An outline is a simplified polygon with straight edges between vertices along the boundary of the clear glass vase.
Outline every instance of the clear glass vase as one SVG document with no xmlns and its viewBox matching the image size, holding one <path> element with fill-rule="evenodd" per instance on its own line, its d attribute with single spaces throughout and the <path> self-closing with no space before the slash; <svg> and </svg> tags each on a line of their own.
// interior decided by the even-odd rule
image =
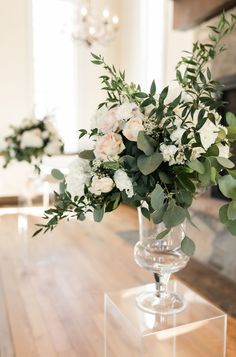
<svg viewBox="0 0 236 357">
<path fill-rule="evenodd" d="M 171 274 L 177 272 L 185 267 L 189 260 L 189 257 L 184 254 L 181 249 L 181 242 L 184 237 L 185 223 L 182 224 L 171 229 L 168 234 L 161 239 L 157 239 L 158 234 L 165 230 L 166 228 L 163 223 L 159 224 L 156 224 L 151 220 L 146 219 L 141 212 L 141 208 L 138 208 L 139 226 L 139 232 L 140 238 L 134 249 L 134 257 L 137 264 L 141 267 L 153 273 L 155 280 L 155 289 L 151 292 L 145 292 L 137 296 L 137 303 L 140 308 L 145 311 L 151 313 L 169 314 L 179 312 L 183 310 L 185 306 L 183 299 L 178 294 L 168 291 L 168 282 Z"/>
</svg>

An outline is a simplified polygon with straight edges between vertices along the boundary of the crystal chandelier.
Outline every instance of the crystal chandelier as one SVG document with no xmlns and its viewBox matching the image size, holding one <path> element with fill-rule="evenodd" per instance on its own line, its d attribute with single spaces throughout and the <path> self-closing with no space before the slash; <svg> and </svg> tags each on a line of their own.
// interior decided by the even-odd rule
<svg viewBox="0 0 236 357">
<path fill-rule="evenodd" d="M 110 11 L 106 8 L 104 9 L 100 18 L 94 15 L 91 4 L 91 0 L 87 0 L 84 4 L 78 11 L 78 17 L 76 25 L 72 34 L 73 39 L 80 42 L 85 43 L 87 46 L 91 47 L 94 43 L 98 43 L 104 45 L 108 45 L 117 36 L 119 20 L 118 16 L 111 16 Z"/>
</svg>

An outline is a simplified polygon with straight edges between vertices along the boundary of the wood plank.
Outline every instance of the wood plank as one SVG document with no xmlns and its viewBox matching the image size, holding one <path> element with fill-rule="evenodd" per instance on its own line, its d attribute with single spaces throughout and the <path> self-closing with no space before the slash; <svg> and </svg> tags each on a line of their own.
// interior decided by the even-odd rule
<svg viewBox="0 0 236 357">
<path fill-rule="evenodd" d="M 30 236 L 34 229 L 37 218 L 31 216 L 28 220 L 29 232 L 26 240 L 18 234 L 18 215 L 10 215 L 0 216 L 0 307 L 1 311 L 0 326 L 0 341 L 4 341 L 4 353 L 0 357 L 39 357 L 99 357 L 103 356 L 103 300 L 104 292 L 132 287 L 153 281 L 152 275 L 137 266 L 133 259 L 133 248 L 125 239 L 121 239 L 118 232 L 127 232 L 137 229 L 137 221 L 136 212 L 128 207 L 122 207 L 112 214 L 107 216 L 103 222 L 98 224 L 91 221 L 63 223 L 49 236 L 31 239 Z M 192 265 L 181 278 L 199 291 L 209 284 L 202 271 L 196 269 L 195 273 Z M 228 336 L 227 349 L 228 357 L 236 357 L 236 320 L 230 316 L 228 323 Z M 215 297 L 220 295 L 218 291 L 221 287 L 212 284 L 207 296 L 203 289 L 203 294 L 212 301 Z M 201 273 L 201 278 L 196 284 L 196 279 Z M 229 284 L 224 291 L 229 294 Z M 221 289 L 222 298 L 226 296 Z M 211 279 L 215 276 L 212 272 Z M 190 280 L 190 274 L 194 280 Z"/>
</svg>

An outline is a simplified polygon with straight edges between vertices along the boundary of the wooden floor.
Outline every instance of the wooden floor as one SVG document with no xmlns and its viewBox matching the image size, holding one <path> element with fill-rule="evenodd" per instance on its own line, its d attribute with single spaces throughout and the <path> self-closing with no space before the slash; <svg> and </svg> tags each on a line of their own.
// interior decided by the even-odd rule
<svg viewBox="0 0 236 357">
<path fill-rule="evenodd" d="M 104 292 L 132 287 L 143 283 L 152 282 L 152 276 L 135 265 L 133 258 L 133 248 L 124 240 L 119 237 L 116 232 L 137 229 L 137 224 L 135 212 L 129 208 L 123 207 L 98 224 L 88 221 L 81 223 L 74 221 L 62 224 L 51 234 L 34 239 L 30 238 L 34 228 L 34 223 L 39 220 L 35 217 L 28 218 L 28 232 L 26 232 L 27 221 L 24 216 L 19 216 L 15 214 L 3 214 L 0 209 L 0 338 L 0 357 L 7 357 L 39 357 L 103 357 L 103 300 Z M 228 328 L 227 357 L 236 357 L 236 323 L 233 318 L 229 318 Z"/>
</svg>

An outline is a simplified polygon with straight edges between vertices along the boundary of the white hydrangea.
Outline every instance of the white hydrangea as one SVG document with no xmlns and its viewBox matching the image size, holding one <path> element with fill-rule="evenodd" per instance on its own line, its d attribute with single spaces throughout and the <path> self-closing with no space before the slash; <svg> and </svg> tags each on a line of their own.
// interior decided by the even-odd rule
<svg viewBox="0 0 236 357">
<path fill-rule="evenodd" d="M 137 105 L 135 103 L 126 101 L 116 108 L 116 116 L 118 120 L 126 120 L 130 119 L 133 115 L 134 111 L 137 109 Z"/>
<path fill-rule="evenodd" d="M 24 131 L 21 137 L 21 143 L 20 145 L 21 149 L 30 148 L 28 147 L 35 148 L 39 148 L 43 147 L 44 143 L 44 142 L 41 135 L 42 133 L 40 129 L 34 129 L 30 130 Z"/>
<path fill-rule="evenodd" d="M 114 179 L 116 186 L 120 191 L 125 191 L 128 197 L 131 198 L 134 194 L 134 192 L 132 182 L 126 172 L 120 169 L 115 172 Z"/>
<path fill-rule="evenodd" d="M 91 179 L 92 173 L 88 160 L 85 160 L 80 158 L 76 158 L 69 166 L 69 173 L 66 177 L 67 190 L 73 197 L 76 196 L 82 196 L 84 193 L 84 189 L 85 185 L 89 185 Z"/>
<path fill-rule="evenodd" d="M 176 153 L 178 150 L 177 146 L 173 145 L 167 145 L 163 143 L 160 146 L 160 150 L 163 156 L 163 160 L 166 162 L 170 162 L 168 163 L 173 164 L 175 159 L 174 157 Z"/>
<path fill-rule="evenodd" d="M 204 125 L 200 128 L 199 132 L 202 145 L 205 150 L 209 150 L 208 149 L 212 144 L 214 144 L 217 138 L 219 131 L 219 130 L 216 125 L 215 125 L 209 120 L 207 120 Z"/>
<path fill-rule="evenodd" d="M 194 160 L 201 156 L 204 152 L 204 149 L 201 147 L 196 147 L 192 148 L 192 150 L 190 160 Z"/>
</svg>

